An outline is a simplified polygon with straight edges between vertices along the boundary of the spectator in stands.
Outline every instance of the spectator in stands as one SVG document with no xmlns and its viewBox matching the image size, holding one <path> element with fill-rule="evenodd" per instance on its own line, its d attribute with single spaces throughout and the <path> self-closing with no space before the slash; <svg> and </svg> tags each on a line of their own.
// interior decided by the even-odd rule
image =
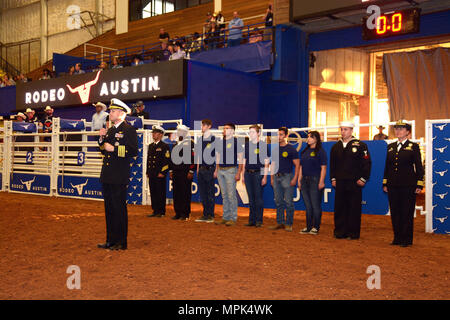
<svg viewBox="0 0 450 320">
<path fill-rule="evenodd" d="M 92 117 L 92 131 L 97 131 L 101 129 L 106 127 L 106 123 L 108 115 L 108 113 L 104 110 L 108 109 L 106 105 L 100 102 L 96 102 L 98 103 L 92 105 L 96 107 L 96 112 Z"/>
<path fill-rule="evenodd" d="M 207 17 L 204 24 L 204 28 L 205 32 L 209 29 L 209 24 L 212 22 L 210 21 L 215 21 L 215 20 L 212 15 L 211 12 L 208 12 L 207 15 Z"/>
<path fill-rule="evenodd" d="M 239 45 L 241 41 L 242 37 L 242 29 L 244 25 L 242 19 L 240 19 L 237 11 L 233 12 L 233 19 L 230 21 L 228 29 L 229 27 L 228 44 L 227 42 L 228 47 L 231 47 Z"/>
<path fill-rule="evenodd" d="M 172 60 L 183 59 L 186 57 L 186 53 L 185 52 L 181 47 L 181 43 L 179 42 L 177 42 L 174 47 L 174 53 L 170 56 L 169 60 Z"/>
<path fill-rule="evenodd" d="M 381 125 L 377 127 L 379 131 L 379 133 L 374 136 L 373 139 L 374 140 L 387 140 L 388 138 L 388 136 L 383 133 L 383 129 L 385 129 L 385 127 Z"/>
<path fill-rule="evenodd" d="M 83 74 L 86 72 L 80 68 L 82 68 L 82 64 L 80 63 L 76 63 L 75 65 L 75 69 L 74 73 L 75 75 L 78 74 Z"/>
<path fill-rule="evenodd" d="M 258 30 L 258 28 L 254 28 L 252 32 L 250 33 L 249 38 L 249 43 L 254 43 L 259 42 L 263 40 L 262 31 Z"/>
<path fill-rule="evenodd" d="M 169 60 L 170 57 L 172 53 L 170 52 L 168 48 L 168 44 L 165 42 L 161 42 L 161 50 L 160 50 L 156 59 L 159 61 L 165 61 Z"/>
<path fill-rule="evenodd" d="M 42 76 L 38 79 L 40 80 L 44 80 L 51 79 L 52 77 L 49 69 L 45 68 L 43 71 Z"/>
<path fill-rule="evenodd" d="M 132 114 L 131 115 L 131 116 L 138 117 L 144 117 L 144 119 L 149 119 L 149 113 L 145 111 L 145 106 L 143 102 L 144 101 L 137 101 L 136 104 L 133 105 L 134 109 Z"/>
<path fill-rule="evenodd" d="M 102 70 L 103 71 L 108 69 L 108 66 L 106 62 L 103 61 L 99 64 L 98 68 L 94 69 L 94 73 L 95 72 Z"/>
<path fill-rule="evenodd" d="M 123 68 L 123 65 L 119 63 L 119 58 L 118 56 L 114 56 L 112 60 L 111 69 L 114 69 Z"/>
<path fill-rule="evenodd" d="M 266 14 L 264 18 L 265 21 L 264 38 L 265 41 L 271 39 L 272 32 L 273 20 L 273 11 L 272 6 L 270 3 L 267 10 L 266 9 Z"/>
<path fill-rule="evenodd" d="M 33 109 L 29 108 L 27 108 L 25 113 L 27 116 L 26 122 L 32 123 L 38 121 L 37 117 L 35 115 L 35 111 Z"/>
<path fill-rule="evenodd" d="M 46 108 L 44 110 L 45 113 L 40 122 L 41 122 L 44 134 L 45 133 L 53 132 L 52 131 L 52 122 L 54 109 L 49 106 L 46 106 Z"/>
<path fill-rule="evenodd" d="M 71 65 L 70 67 L 69 65 L 68 72 L 67 74 L 69 75 L 73 75 L 75 72 L 75 66 Z"/>
<path fill-rule="evenodd" d="M 226 28 L 226 26 L 225 22 L 224 17 L 221 12 L 220 10 L 216 17 L 216 20 L 217 26 L 220 32 L 224 29 Z"/>
<path fill-rule="evenodd" d="M 136 66 L 144 64 L 144 63 L 139 55 L 135 55 L 133 58 L 132 66 Z"/>
<path fill-rule="evenodd" d="M 9 78 L 7 74 L 5 74 L 2 78 L 2 83 L 1 81 L 0 87 L 5 87 L 14 85 L 13 84 L 13 80 Z"/>
<path fill-rule="evenodd" d="M 26 82 L 30 81 L 22 72 L 18 77 L 18 82 L 23 83 L 28 83 Z"/>
<path fill-rule="evenodd" d="M 159 39 L 162 43 L 163 42 L 167 43 L 169 41 L 170 37 L 168 33 L 166 32 L 165 32 L 164 28 L 160 28 Z"/>
<path fill-rule="evenodd" d="M 206 33 L 204 41 L 207 49 L 210 50 L 212 50 L 216 48 L 217 37 L 219 36 L 216 31 L 217 30 L 215 21 L 211 21 L 208 25 L 208 29 L 206 29 Z"/>
<path fill-rule="evenodd" d="M 16 115 L 15 119 L 17 123 L 18 122 L 25 122 L 27 118 L 27 117 L 24 113 L 20 112 Z"/>
</svg>

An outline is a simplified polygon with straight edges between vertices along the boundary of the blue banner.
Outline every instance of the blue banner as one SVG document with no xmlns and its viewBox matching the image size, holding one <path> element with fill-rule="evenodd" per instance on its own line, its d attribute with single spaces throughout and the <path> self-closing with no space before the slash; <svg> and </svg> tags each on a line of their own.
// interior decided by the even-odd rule
<svg viewBox="0 0 450 320">
<path fill-rule="evenodd" d="M 58 176 L 57 182 L 57 186 L 58 194 L 60 195 L 78 197 L 86 198 L 103 199 L 102 186 L 99 178 L 88 177 L 72 176 Z"/>
<path fill-rule="evenodd" d="M 85 128 L 84 122 L 79 120 L 72 120 L 64 119 L 60 119 L 60 128 L 63 130 L 84 130 Z"/>
<path fill-rule="evenodd" d="M 143 122 L 141 118 L 137 117 L 127 116 L 126 119 L 127 123 L 128 123 L 132 126 L 137 129 L 142 129 L 143 127 Z"/>
<path fill-rule="evenodd" d="M 128 188 L 128 197 L 127 203 L 130 204 L 138 204 L 138 205 L 142 204 L 142 197 L 143 193 L 142 189 L 143 175 L 143 134 L 139 132 L 138 137 L 138 156 L 133 158 L 130 163 L 131 169 Z"/>
<path fill-rule="evenodd" d="M 432 130 L 433 148 L 432 166 L 433 176 L 432 180 L 433 185 L 432 189 L 433 195 L 433 207 L 432 211 L 433 221 L 433 233 L 450 234 L 450 223 L 449 219 L 450 209 L 450 171 L 450 123 L 435 123 Z"/>
<path fill-rule="evenodd" d="M 50 194 L 50 176 L 42 175 L 31 174 L 13 173 L 11 182 L 10 186 L 10 190 L 14 191 L 27 192 L 41 194 Z"/>
<path fill-rule="evenodd" d="M 12 126 L 13 131 L 26 132 L 36 132 L 36 126 L 34 123 L 18 122 L 14 122 L 13 121 Z"/>
<path fill-rule="evenodd" d="M 382 189 L 382 184 L 387 147 L 386 141 L 365 141 L 368 147 L 372 162 L 371 176 L 365 187 L 363 188 L 362 213 L 367 214 L 387 215 L 389 209 L 387 195 Z M 327 175 L 325 181 L 325 187 L 322 200 L 322 210 L 325 212 L 334 212 L 334 207 L 335 189 L 331 186 L 331 182 L 329 178 L 329 166 L 327 166 Z M 270 177 L 268 177 L 267 185 L 265 186 L 263 195 L 265 208 L 275 208 L 274 196 L 273 189 L 270 184 Z M 244 185 L 239 181 L 237 185 L 237 190 L 239 206 L 248 207 L 248 196 Z M 305 205 L 297 186 L 294 196 L 295 210 L 305 210 Z M 195 175 L 192 188 L 192 202 L 200 202 L 197 179 Z M 218 182 L 215 180 L 216 200 L 216 204 L 222 204 L 222 199 Z M 337 142 L 323 142 L 323 147 L 327 153 L 328 161 L 332 146 Z M 172 199 L 172 182 L 169 180 L 167 188 L 167 197 Z M 305 146 L 305 143 L 299 151 L 299 155 Z"/>
</svg>

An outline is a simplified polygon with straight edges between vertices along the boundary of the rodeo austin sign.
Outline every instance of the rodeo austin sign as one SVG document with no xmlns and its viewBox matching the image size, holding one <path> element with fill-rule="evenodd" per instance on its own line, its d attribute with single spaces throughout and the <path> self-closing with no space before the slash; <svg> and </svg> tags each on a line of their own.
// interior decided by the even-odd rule
<svg viewBox="0 0 450 320">
<path fill-rule="evenodd" d="M 31 107 L 43 107 L 47 105 L 54 107 L 81 105 L 102 101 L 106 102 L 114 97 L 125 101 L 132 100 L 182 96 L 185 95 L 186 62 L 182 60 L 176 60 L 111 70 L 101 71 L 46 80 L 35 81 L 16 85 L 16 109 L 21 110 Z"/>
</svg>

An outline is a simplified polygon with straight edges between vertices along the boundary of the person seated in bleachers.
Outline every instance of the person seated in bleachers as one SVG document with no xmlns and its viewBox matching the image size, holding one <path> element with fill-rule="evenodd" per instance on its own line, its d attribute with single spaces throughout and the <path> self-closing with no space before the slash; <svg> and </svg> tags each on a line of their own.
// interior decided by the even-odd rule
<svg viewBox="0 0 450 320">
<path fill-rule="evenodd" d="M 13 79 L 12 79 L 6 74 L 5 74 L 2 79 L 3 81 L 1 86 L 0 84 L 0 87 L 14 86 L 16 84 Z"/>
<path fill-rule="evenodd" d="M 75 67 L 76 66 L 73 65 L 69 66 L 68 70 L 67 75 L 73 75 L 75 72 Z"/>
<path fill-rule="evenodd" d="M 123 68 L 123 65 L 119 63 L 119 58 L 118 56 L 114 56 L 112 60 L 111 69 L 114 69 Z"/>
<path fill-rule="evenodd" d="M 171 53 L 168 48 L 168 44 L 165 42 L 161 42 L 161 49 L 154 54 L 153 58 L 155 62 L 164 61 L 166 61 L 170 59 Z"/>
<path fill-rule="evenodd" d="M 133 58 L 132 64 L 130 65 L 135 66 L 136 66 L 144 64 L 144 63 L 139 55 L 135 55 Z"/>
<path fill-rule="evenodd" d="M 18 81 L 16 82 L 25 83 L 26 83 L 30 81 L 31 80 L 26 77 L 25 76 L 23 73 L 20 73 L 19 77 L 18 75 Z"/>
<path fill-rule="evenodd" d="M 80 68 L 82 68 L 82 64 L 80 63 L 76 63 L 75 65 L 75 69 L 74 73 L 75 75 L 78 74 L 83 74 L 86 72 Z"/>
<path fill-rule="evenodd" d="M 40 80 L 44 80 L 51 79 L 52 77 L 49 69 L 45 68 L 43 71 L 42 76 L 38 79 Z"/>
<path fill-rule="evenodd" d="M 93 70 L 94 72 L 107 70 L 108 68 L 108 66 L 106 62 L 102 61 L 99 65 L 98 68 L 97 68 Z"/>
<path fill-rule="evenodd" d="M 219 29 L 218 29 L 215 21 L 211 21 L 209 25 L 209 29 L 207 31 L 206 37 L 204 41 L 208 50 L 212 50 L 216 49 L 220 34 Z"/>
<path fill-rule="evenodd" d="M 230 22 L 228 28 L 230 29 L 229 31 L 227 47 L 231 47 L 240 45 L 242 38 L 242 29 L 244 25 L 243 20 L 239 18 L 238 12 L 236 11 L 234 12 L 233 13 L 233 18 Z"/>
<path fill-rule="evenodd" d="M 254 43 L 259 42 L 263 40 L 262 32 L 256 28 L 255 27 L 251 33 L 250 32 L 249 39 L 249 43 Z"/>
<path fill-rule="evenodd" d="M 179 42 L 177 42 L 174 47 L 174 53 L 170 56 L 169 60 L 172 60 L 183 59 L 186 57 L 186 53 L 185 52 L 182 48 L 181 45 L 183 45 Z"/>
</svg>

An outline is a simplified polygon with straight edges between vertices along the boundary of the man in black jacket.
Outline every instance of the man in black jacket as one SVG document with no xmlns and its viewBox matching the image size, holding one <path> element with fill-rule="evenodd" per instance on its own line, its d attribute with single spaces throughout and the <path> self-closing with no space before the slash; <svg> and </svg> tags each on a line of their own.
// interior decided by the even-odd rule
<svg viewBox="0 0 450 320">
<path fill-rule="evenodd" d="M 170 177 L 173 182 L 173 199 L 175 215 L 172 219 L 177 220 L 182 220 L 186 221 L 189 220 L 191 209 L 191 189 L 195 166 L 194 161 L 194 144 L 189 136 L 189 128 L 184 125 L 179 125 L 177 128 L 178 143 L 173 147 L 172 151 L 170 169 Z"/>
<path fill-rule="evenodd" d="M 340 127 L 342 139 L 337 142 L 332 148 L 330 155 L 330 177 L 332 182 L 332 186 L 336 189 L 335 197 L 334 218 L 335 225 L 334 234 L 335 238 L 340 239 L 346 238 L 353 239 L 359 239 L 360 235 L 362 200 L 362 190 L 370 176 L 371 165 L 371 161 L 367 145 L 353 136 L 353 123 L 347 122 L 341 122 Z"/>
<path fill-rule="evenodd" d="M 138 155 L 138 145 L 136 129 L 125 122 L 125 116 L 131 112 L 130 108 L 120 100 L 113 98 L 110 104 L 110 112 L 109 116 L 113 126 L 106 131 L 103 127 L 99 132 L 99 143 L 101 151 L 104 156 L 100 179 L 102 184 L 104 200 L 107 234 L 106 243 L 97 245 L 99 248 L 115 250 L 123 250 L 127 249 L 127 234 L 128 226 L 127 203 L 127 187 L 129 183 L 130 171 L 130 159 Z"/>
<path fill-rule="evenodd" d="M 149 179 L 149 183 L 151 198 L 151 204 L 153 213 L 146 216 L 151 217 L 161 217 L 165 215 L 166 209 L 166 177 L 169 170 L 170 158 L 170 153 L 169 146 L 161 140 L 163 138 L 165 131 L 161 126 L 154 125 L 152 129 L 153 143 L 150 144 L 148 149 L 147 166 L 147 175 Z"/>
</svg>

